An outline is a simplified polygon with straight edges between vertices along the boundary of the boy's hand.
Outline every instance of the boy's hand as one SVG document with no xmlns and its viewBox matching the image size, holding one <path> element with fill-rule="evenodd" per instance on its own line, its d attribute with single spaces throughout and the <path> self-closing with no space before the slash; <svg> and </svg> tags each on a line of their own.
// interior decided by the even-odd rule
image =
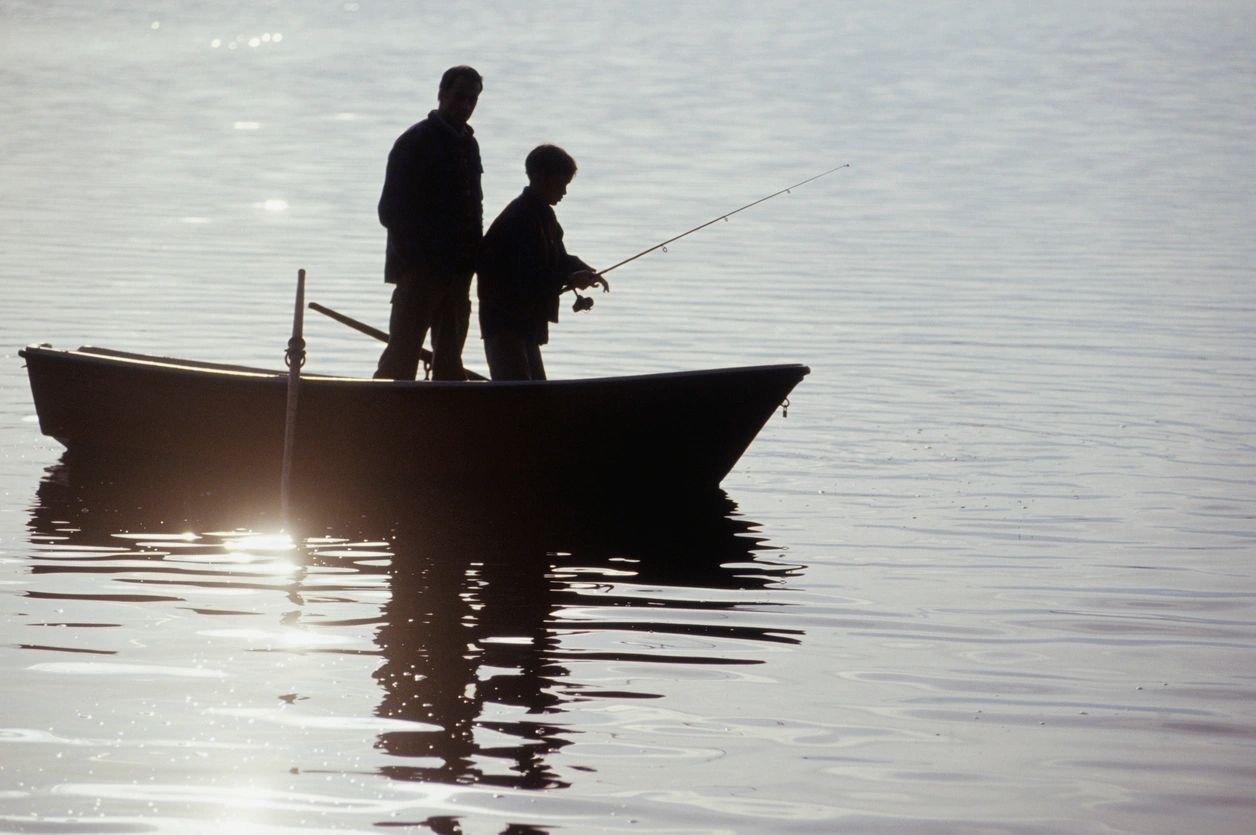
<svg viewBox="0 0 1256 835">
<path fill-rule="evenodd" d="M 568 278 L 569 285 L 577 289 L 586 289 L 592 286 L 601 286 L 604 292 L 610 292 L 609 283 L 606 279 L 590 269 L 591 270 L 582 270 L 571 273 Z"/>
</svg>

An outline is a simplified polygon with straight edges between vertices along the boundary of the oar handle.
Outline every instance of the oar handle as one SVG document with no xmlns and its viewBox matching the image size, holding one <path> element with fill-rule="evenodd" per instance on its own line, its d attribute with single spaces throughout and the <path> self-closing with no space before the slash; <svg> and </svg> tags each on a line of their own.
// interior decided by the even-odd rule
<svg viewBox="0 0 1256 835">
<path fill-rule="evenodd" d="M 360 332 L 385 343 L 389 342 L 389 337 L 387 333 L 365 323 L 361 322 L 315 302 L 309 302 L 308 307 Z M 431 354 L 425 349 L 421 349 L 421 358 L 430 362 Z"/>
</svg>

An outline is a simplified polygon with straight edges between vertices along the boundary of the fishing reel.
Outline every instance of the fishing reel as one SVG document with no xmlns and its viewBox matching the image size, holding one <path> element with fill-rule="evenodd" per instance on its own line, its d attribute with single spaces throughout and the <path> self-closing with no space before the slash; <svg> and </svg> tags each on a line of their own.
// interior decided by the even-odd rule
<svg viewBox="0 0 1256 835">
<path fill-rule="evenodd" d="M 594 299 L 589 296 L 582 296 L 578 291 L 574 291 L 576 298 L 572 306 L 574 312 L 580 312 L 590 310 L 594 304 Z"/>
</svg>

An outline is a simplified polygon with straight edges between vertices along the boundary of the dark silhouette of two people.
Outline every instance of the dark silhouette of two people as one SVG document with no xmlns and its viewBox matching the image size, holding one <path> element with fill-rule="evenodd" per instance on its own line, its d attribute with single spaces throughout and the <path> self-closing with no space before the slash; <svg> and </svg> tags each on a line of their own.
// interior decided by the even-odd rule
<svg viewBox="0 0 1256 835">
<path fill-rule="evenodd" d="M 388 344 L 381 356 L 374 377 L 414 381 L 422 361 L 436 380 L 467 380 L 462 358 L 470 320 L 470 282 L 478 272 L 479 321 L 492 380 L 545 380 L 541 350 L 548 340 L 548 324 L 557 322 L 561 293 L 600 285 L 607 292 L 610 284 L 584 261 L 566 252 L 562 231 L 553 208 L 565 195 L 577 169 L 574 159 L 557 145 L 540 145 L 524 161 L 528 184 L 483 234 L 482 166 L 478 142 L 469 123 L 483 88 L 483 78 L 474 68 L 460 64 L 444 72 L 438 90 L 438 107 L 398 137 L 390 153 L 378 213 L 387 234 L 384 281 L 393 285 Z M 432 347 L 430 355 L 422 346 L 430 331 Z"/>
</svg>

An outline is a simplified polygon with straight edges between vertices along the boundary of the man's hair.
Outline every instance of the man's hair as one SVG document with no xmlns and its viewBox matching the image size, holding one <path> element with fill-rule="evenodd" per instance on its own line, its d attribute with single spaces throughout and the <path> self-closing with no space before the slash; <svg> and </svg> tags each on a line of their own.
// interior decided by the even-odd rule
<svg viewBox="0 0 1256 835">
<path fill-rule="evenodd" d="M 525 161 L 525 171 L 530 179 L 536 176 L 562 176 L 569 180 L 574 177 L 577 167 L 575 160 L 563 149 L 557 146 L 549 144 L 543 144 L 533 149 L 528 155 Z"/>
<path fill-rule="evenodd" d="M 446 70 L 440 81 L 438 92 L 444 94 L 458 79 L 465 79 L 483 89 L 483 80 L 478 71 L 467 65 L 457 65 Z"/>
</svg>

